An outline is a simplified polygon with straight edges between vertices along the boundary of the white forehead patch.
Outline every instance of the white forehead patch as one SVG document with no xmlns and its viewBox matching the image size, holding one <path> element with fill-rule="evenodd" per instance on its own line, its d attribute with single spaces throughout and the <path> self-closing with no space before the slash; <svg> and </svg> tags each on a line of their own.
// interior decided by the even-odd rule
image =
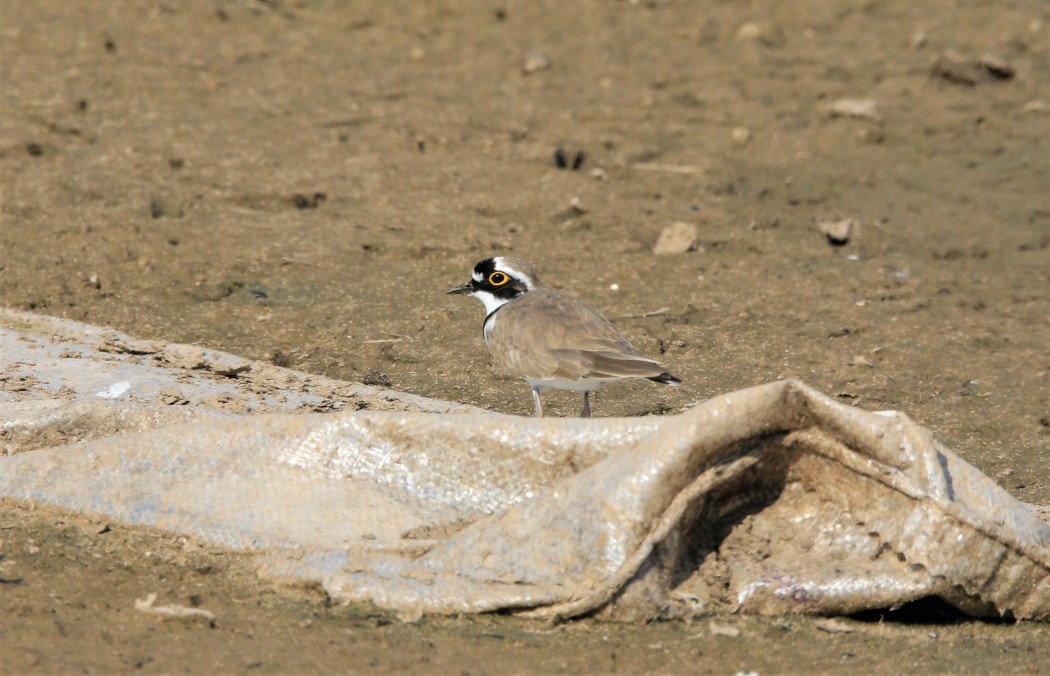
<svg viewBox="0 0 1050 676">
<path fill-rule="evenodd" d="M 507 263 L 505 257 L 494 257 L 495 268 L 500 271 L 504 272 L 514 279 L 521 282 L 525 286 L 527 290 L 531 291 L 534 287 L 532 281 L 528 276 Z"/>
<path fill-rule="evenodd" d="M 483 276 L 481 272 L 474 271 L 472 274 L 472 279 L 475 281 L 480 282 L 483 280 Z"/>
</svg>

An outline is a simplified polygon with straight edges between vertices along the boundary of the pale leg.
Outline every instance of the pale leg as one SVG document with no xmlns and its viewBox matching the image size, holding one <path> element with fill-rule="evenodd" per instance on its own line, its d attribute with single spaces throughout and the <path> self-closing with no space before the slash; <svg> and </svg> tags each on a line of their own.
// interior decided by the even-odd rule
<svg viewBox="0 0 1050 676">
<path fill-rule="evenodd" d="M 580 413 L 580 417 L 590 417 L 589 391 L 585 391 L 583 395 L 583 406 Z"/>
<path fill-rule="evenodd" d="M 535 405 L 535 417 L 543 417 L 543 409 L 542 402 L 540 396 L 540 392 L 538 387 L 532 387 L 532 391 L 534 399 Z"/>
</svg>

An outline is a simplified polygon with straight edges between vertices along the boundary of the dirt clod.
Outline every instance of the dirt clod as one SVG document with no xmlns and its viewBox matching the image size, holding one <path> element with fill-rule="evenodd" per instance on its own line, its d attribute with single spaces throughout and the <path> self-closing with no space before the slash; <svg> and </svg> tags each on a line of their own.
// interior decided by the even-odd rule
<svg viewBox="0 0 1050 676">
<path fill-rule="evenodd" d="M 835 219 L 819 218 L 817 221 L 817 228 L 827 239 L 828 243 L 837 246 L 845 245 L 849 240 L 855 226 L 855 220 L 850 218 L 844 219 Z"/>
<path fill-rule="evenodd" d="M 662 230 L 652 250 L 654 254 L 663 255 L 684 253 L 693 250 L 696 246 L 698 231 L 695 225 L 683 222 L 676 222 Z"/>
<path fill-rule="evenodd" d="M 387 387 L 391 386 L 392 382 L 386 374 L 376 369 L 374 369 L 367 372 L 363 377 L 361 382 L 367 385 Z"/>
<path fill-rule="evenodd" d="M 531 51 L 525 57 L 522 64 L 522 72 L 526 75 L 530 75 L 551 68 L 552 64 L 549 56 L 543 52 L 539 51 Z"/>
</svg>

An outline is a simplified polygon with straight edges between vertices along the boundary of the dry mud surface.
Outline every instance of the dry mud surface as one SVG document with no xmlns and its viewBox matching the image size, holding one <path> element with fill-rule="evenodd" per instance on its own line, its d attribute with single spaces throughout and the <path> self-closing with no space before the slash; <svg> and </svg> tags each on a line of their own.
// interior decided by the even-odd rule
<svg viewBox="0 0 1050 676">
<path fill-rule="evenodd" d="M 904 410 L 1022 501 L 1050 504 L 1050 9 L 1040 0 L 996 3 L 758 2 L 121 2 L 91 3 L 0 3 L 0 209 L 0 304 L 110 326 L 138 337 L 200 344 L 297 369 L 510 412 L 530 413 L 528 387 L 495 371 L 481 342 L 479 304 L 443 295 L 481 258 L 504 252 L 534 260 L 549 284 L 573 291 L 603 309 L 644 353 L 659 355 L 686 384 L 674 390 L 642 384 L 610 387 L 592 401 L 597 416 L 670 412 L 713 395 L 790 375 L 864 408 Z M 964 622 L 936 607 L 858 620 L 717 618 L 711 623 L 617 627 L 586 621 L 553 627 L 502 617 L 430 620 L 409 626 L 367 608 L 330 606 L 317 593 L 260 583 L 242 558 L 157 533 L 6 502 L 0 510 L 0 670 L 15 672 L 175 670 L 531 671 L 946 670 L 1045 672 L 1050 661 L 1050 630 L 1044 625 Z M 217 619 L 167 620 L 133 609 L 150 592 L 163 604 L 205 608 Z M 692 251 L 654 255 L 661 232 L 678 221 L 697 228 Z M 848 242 L 833 246 L 823 230 L 849 218 Z M 549 396 L 552 414 L 573 414 L 576 396 Z"/>
</svg>

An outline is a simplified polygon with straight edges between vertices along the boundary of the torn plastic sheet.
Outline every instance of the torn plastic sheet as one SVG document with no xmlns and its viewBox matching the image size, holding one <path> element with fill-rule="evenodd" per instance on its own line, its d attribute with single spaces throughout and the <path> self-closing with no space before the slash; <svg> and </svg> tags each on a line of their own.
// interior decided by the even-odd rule
<svg viewBox="0 0 1050 676">
<path fill-rule="evenodd" d="M 628 419 L 538 419 L 482 413 L 450 413 L 457 405 L 390 393 L 358 392 L 355 385 L 328 380 L 320 392 L 310 376 L 282 370 L 268 375 L 267 397 L 246 399 L 249 411 L 225 409 L 209 388 L 251 384 L 255 365 L 221 374 L 155 357 L 174 347 L 156 342 L 159 351 L 115 360 L 133 370 L 101 377 L 89 367 L 90 387 L 78 381 L 76 368 L 55 376 L 62 351 L 76 344 L 77 360 L 113 361 L 115 353 L 99 351 L 102 330 L 21 313 L 0 313 L 0 374 L 37 374 L 0 398 L 6 456 L 0 457 L 0 496 L 36 501 L 184 534 L 215 545 L 259 551 L 260 572 L 280 579 L 320 583 L 337 600 L 371 602 L 406 615 L 514 610 L 535 617 L 572 617 L 587 614 L 629 620 L 687 616 L 716 611 L 846 613 L 895 606 L 932 595 L 974 616 L 1050 619 L 1050 525 L 900 412 L 873 413 L 845 406 L 795 381 L 782 381 L 720 396 L 677 416 Z M 267 411 L 315 409 L 342 388 L 367 406 L 367 396 L 415 411 L 347 410 L 329 413 L 251 413 L 252 405 Z M 185 405 L 163 405 L 161 389 L 140 385 L 168 377 L 178 382 Z M 51 346 L 11 355 L 6 348 L 14 342 Z M 114 382 L 131 383 L 117 398 L 98 397 Z M 239 364 L 233 356 L 207 352 L 216 362 Z M 65 333 L 33 343 L 56 325 Z"/>
</svg>

